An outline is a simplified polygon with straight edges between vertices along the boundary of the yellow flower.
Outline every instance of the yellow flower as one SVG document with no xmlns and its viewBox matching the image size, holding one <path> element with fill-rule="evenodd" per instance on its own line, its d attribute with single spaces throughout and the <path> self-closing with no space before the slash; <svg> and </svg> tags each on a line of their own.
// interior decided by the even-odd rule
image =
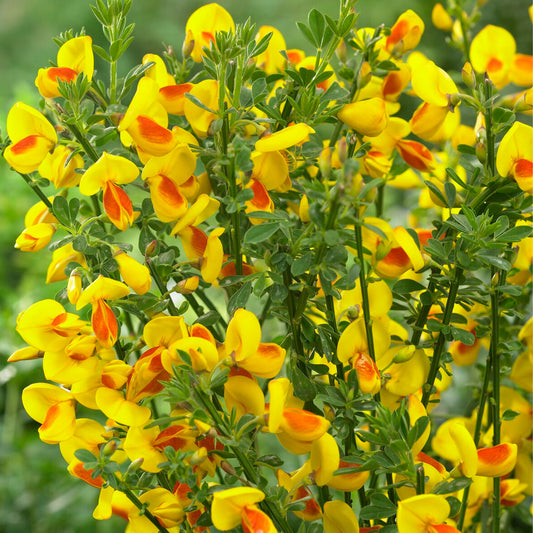
<svg viewBox="0 0 533 533">
<path fill-rule="evenodd" d="M 24 229 L 22 233 L 17 237 L 14 247 L 25 252 L 35 252 L 40 250 L 47 246 L 56 231 L 56 228 L 54 224 L 44 223 L 38 223 L 36 224 Z"/>
<path fill-rule="evenodd" d="M 201 108 L 192 100 L 186 99 L 184 103 L 184 115 L 195 133 L 200 139 L 208 137 L 211 123 L 217 118 L 217 114 L 219 102 L 219 90 L 218 81 L 209 79 L 202 81 L 194 86 L 188 93 L 199 100 L 207 109 Z"/>
<path fill-rule="evenodd" d="M 139 174 L 139 170 L 133 162 L 123 157 L 104 152 L 100 158 L 84 173 L 79 186 L 81 194 L 91 197 L 103 188 L 103 200 L 104 210 L 113 224 L 120 230 L 124 230 L 131 225 L 135 217 L 130 199 L 119 185 L 129 183 L 135 180 Z"/>
<path fill-rule="evenodd" d="M 74 433 L 75 427 L 75 402 L 70 391 L 51 384 L 43 383 L 34 383 L 25 388 L 22 393 L 22 401 L 25 409 L 29 416 L 41 424 L 39 431 L 39 435 L 42 441 L 51 444 L 56 444 L 64 440 L 71 438 Z"/>
<path fill-rule="evenodd" d="M 226 31 L 234 32 L 235 26 L 231 15 L 222 7 L 215 3 L 211 3 L 203 6 L 192 13 L 186 23 L 184 49 L 190 50 L 189 56 L 196 62 L 201 62 L 204 47 L 208 48 L 213 41 L 217 32 Z"/>
<path fill-rule="evenodd" d="M 313 128 L 304 123 L 296 123 L 274 133 L 261 137 L 255 144 L 255 150 L 262 153 L 280 151 L 307 141 L 310 134 L 316 132 Z"/>
<path fill-rule="evenodd" d="M 470 51 L 471 62 L 475 71 L 479 73 L 487 72 L 491 80 L 497 88 L 501 88 L 509 83 L 510 70 L 516 51 L 516 44 L 513 35 L 503 28 L 492 25 L 488 25 L 476 35 L 472 41 Z"/>
<path fill-rule="evenodd" d="M 450 512 L 450 507 L 444 496 L 432 494 L 424 494 L 411 497 L 400 501 L 398 505 L 397 520 L 397 524 L 399 533 L 429 533 L 434 531 L 438 531 L 438 526 L 443 524 L 448 517 Z M 444 530 L 448 533 L 459 533 L 457 529 L 449 526 Z"/>
<path fill-rule="evenodd" d="M 144 294 L 149 291 L 152 283 L 150 272 L 148 268 L 138 262 L 123 251 L 121 249 L 115 253 L 114 258 L 117 262 L 119 267 L 119 271 L 124 282 L 138 294 Z"/>
<path fill-rule="evenodd" d="M 214 527 L 221 531 L 227 531 L 236 527 L 241 524 L 242 517 L 242 513 L 245 507 L 251 506 L 264 500 L 265 495 L 261 490 L 250 487 L 237 487 L 235 488 L 218 491 L 213 494 L 213 500 L 211 508 L 211 516 Z"/>
<path fill-rule="evenodd" d="M 48 153 L 38 168 L 38 172 L 45 178 L 51 181 L 57 189 L 64 188 L 69 188 L 78 185 L 81 179 L 81 174 L 75 171 L 78 169 L 82 169 L 84 165 L 83 159 L 80 154 L 72 155 L 72 151 L 63 145 L 57 145 L 52 153 Z M 69 159 L 68 165 L 65 163 Z"/>
<path fill-rule="evenodd" d="M 324 532 L 327 533 L 359 533 L 359 526 L 357 517 L 351 507 L 343 501 L 337 500 L 329 501 L 324 504 L 324 514 L 323 518 Z"/>
<path fill-rule="evenodd" d="M 86 322 L 79 319 L 77 315 L 70 313 L 66 313 L 62 305 L 58 301 L 47 299 L 38 302 L 32 305 L 18 316 L 16 330 L 27 343 L 43 351 L 59 351 L 65 348 L 70 341 L 70 338 L 78 334 L 82 328 L 86 325 Z"/>
<path fill-rule="evenodd" d="M 416 13 L 409 9 L 400 15 L 400 16 L 392 27 L 390 35 L 386 39 L 384 48 L 388 52 L 394 55 L 399 56 L 415 48 L 418 44 L 424 31 L 425 26 L 422 20 Z"/>
<path fill-rule="evenodd" d="M 496 162 L 496 166 L 499 174 L 504 177 L 508 176 L 513 178 L 521 189 L 529 194 L 533 194 L 533 128 L 526 124 L 519 122 L 514 122 L 511 127 L 504 136 L 498 148 Z"/>
<path fill-rule="evenodd" d="M 118 281 L 100 275 L 97 279 L 84 290 L 78 300 L 76 306 L 78 310 L 90 303 L 92 304 L 91 324 L 96 337 L 103 347 L 110 348 L 115 344 L 118 336 L 118 326 L 116 318 L 112 310 L 104 300 L 110 300 L 119 299 L 129 294 L 130 290 L 126 285 Z"/>
<path fill-rule="evenodd" d="M 71 82 L 75 81 L 78 75 L 83 72 L 88 80 L 91 81 L 94 69 L 94 57 L 92 49 L 92 40 L 90 36 L 79 36 L 71 39 L 65 42 L 60 48 L 57 55 L 57 67 L 52 67 L 45 69 L 39 69 L 35 83 L 41 95 L 46 98 L 51 98 L 60 96 L 58 85 L 58 79 L 64 82 Z"/>
<path fill-rule="evenodd" d="M 357 101 L 346 105 L 343 108 L 338 114 L 338 118 L 346 125 L 362 135 L 372 137 L 377 136 L 384 131 L 388 124 L 389 118 L 386 109 L 385 100 L 375 97 L 364 100 Z"/>
<path fill-rule="evenodd" d="M 53 251 L 52 260 L 47 270 L 46 283 L 51 283 L 66 280 L 65 268 L 71 263 L 77 263 L 83 267 L 87 266 L 84 255 L 80 252 L 74 250 L 72 243 L 69 243 Z"/>
<path fill-rule="evenodd" d="M 46 157 L 49 151 L 57 142 L 57 135 L 53 126 L 40 112 L 21 102 L 17 102 L 10 110 L 7 117 L 7 132 L 12 144 L 6 148 L 3 155 L 10 165 L 17 171 L 21 173 L 30 173 L 37 169 Z"/>
<path fill-rule="evenodd" d="M 445 31 L 451 31 L 453 24 L 453 20 L 440 2 L 434 5 L 432 12 L 432 22 L 436 28 Z"/>
</svg>

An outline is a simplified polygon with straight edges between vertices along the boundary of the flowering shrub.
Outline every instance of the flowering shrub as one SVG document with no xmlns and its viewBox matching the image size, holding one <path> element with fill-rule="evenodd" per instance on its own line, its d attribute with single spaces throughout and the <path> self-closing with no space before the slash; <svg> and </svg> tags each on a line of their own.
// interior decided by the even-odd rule
<svg viewBox="0 0 533 533">
<path fill-rule="evenodd" d="M 446 72 L 416 49 L 425 28 L 424 20 L 409 9 L 388 27 L 360 28 L 354 0 L 341 0 L 337 20 L 313 10 L 299 28 L 316 51 L 312 57 L 289 47 L 275 27 L 237 24 L 219 4 L 203 5 L 189 17 L 181 55 L 169 47 L 162 57 L 149 52 L 125 77 L 118 77 L 118 61 L 132 40 L 133 24 L 125 23 L 131 0 L 98 0 L 92 8 L 110 46 L 94 46 L 90 35 L 61 34 L 56 65 L 39 71 L 35 83 L 43 98 L 41 111 L 18 101 L 9 112 L 3 156 L 41 200 L 29 209 L 15 246 L 24 252 L 52 251 L 45 282 L 63 284 L 55 299 L 36 302 L 18 316 L 16 328 L 28 346 L 12 354 L 10 362 L 41 358 L 45 382 L 30 385 L 22 392 L 23 407 L 38 424 L 41 441 L 59 446 L 70 474 L 101 491 L 93 518 L 124 517 L 128 532 L 229 530 L 242 527 L 243 532 L 419 532 L 498 531 L 504 522 L 527 528 L 531 490 L 532 319 L 528 315 L 532 286 L 531 196 L 533 192 L 532 57 L 518 52 L 512 35 L 500 26 L 475 27 L 483 1 L 469 8 L 463 0 L 434 5 L 433 22 L 465 56 L 461 74 Z M 462 367 L 475 365 L 480 377 L 461 413 L 446 413 L 446 390 L 454 391 Z M 408 216 L 400 221 L 393 203 L 408 207 Z M 108 70 L 95 68 L 95 53 Z"/>
</svg>

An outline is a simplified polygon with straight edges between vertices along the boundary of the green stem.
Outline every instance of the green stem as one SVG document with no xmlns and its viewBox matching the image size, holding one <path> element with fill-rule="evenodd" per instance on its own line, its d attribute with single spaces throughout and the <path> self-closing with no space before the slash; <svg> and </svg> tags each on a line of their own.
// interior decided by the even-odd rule
<svg viewBox="0 0 533 533">
<path fill-rule="evenodd" d="M 156 268 L 151 258 L 148 257 L 144 260 L 149 269 L 152 277 L 155 281 L 158 288 L 161 293 L 161 295 L 165 295 L 167 292 L 166 287 L 158 273 Z M 175 316 L 179 316 L 178 311 L 172 301 L 170 296 L 168 296 L 168 308 L 171 315 Z"/>
<path fill-rule="evenodd" d="M 362 234 L 361 225 L 357 222 L 354 227 L 356 246 L 357 244 L 357 256 L 359 261 L 360 267 L 359 279 L 361 288 L 364 323 L 367 340 L 369 356 L 375 362 L 376 359 L 372 326 L 372 321 L 370 313 L 368 290 L 367 283 L 365 261 L 363 249 Z"/>
<path fill-rule="evenodd" d="M 111 106 L 116 103 L 117 76 L 117 62 L 113 60 L 110 63 L 110 79 L 109 98 L 109 102 Z"/>
<path fill-rule="evenodd" d="M 97 161 L 99 157 L 96 151 L 80 130 L 77 125 L 72 124 L 68 127 L 75 137 L 86 153 L 94 163 Z"/>
<path fill-rule="evenodd" d="M 294 292 L 289 289 L 292 282 L 292 278 L 290 273 L 287 268 L 283 273 L 284 284 L 288 292 L 287 299 L 287 308 L 289 316 L 289 322 L 293 340 L 293 344 L 297 356 L 296 363 L 299 369 L 308 377 L 309 370 L 303 359 L 305 354 L 301 336 L 300 322 L 297 316 Z"/>
<path fill-rule="evenodd" d="M 424 494 L 425 492 L 425 474 L 423 464 L 420 464 L 416 466 L 416 491 L 417 495 Z"/>
<path fill-rule="evenodd" d="M 483 383 L 477 413 L 476 424 L 473 439 L 477 448 L 480 439 L 485 407 L 489 393 L 488 389 L 492 372 L 492 363 L 494 354 L 492 352 L 492 346 L 490 347 L 484 371 Z M 470 485 L 464 489 L 459 516 L 457 523 L 458 530 L 462 530 L 468 504 L 468 500 L 470 489 Z"/>
<path fill-rule="evenodd" d="M 433 391 L 433 386 L 439 370 L 441 357 L 443 352 L 446 340 L 446 336 L 441 330 L 436 341 L 430 368 L 427 380 L 423 387 L 422 403 L 426 408 Z M 442 328 L 449 326 L 455 303 L 459 286 L 463 275 L 463 268 L 456 267 L 454 271 L 454 276 L 450 285 L 450 289 L 447 300 L 442 323 Z"/>
<path fill-rule="evenodd" d="M 37 183 L 36 184 L 28 174 L 19 173 L 26 182 L 43 203 L 48 207 L 49 211 L 53 214 L 53 208 L 52 204 L 49 200 L 45 193 L 41 190 Z"/>
<path fill-rule="evenodd" d="M 506 280 L 506 272 L 498 269 L 497 271 L 498 281 L 491 293 L 491 327 L 492 331 L 490 349 L 492 365 L 492 400 L 491 404 L 492 408 L 493 432 L 493 446 L 499 445 L 501 440 L 500 399 L 500 362 L 499 349 L 501 320 L 499 304 L 500 293 L 500 289 L 504 284 Z M 500 493 L 501 477 L 495 477 L 493 480 L 493 491 L 494 495 L 492 507 L 492 528 L 494 533 L 500 532 Z"/>
<path fill-rule="evenodd" d="M 196 396 L 209 413 L 216 427 L 221 430 L 226 437 L 231 437 L 231 433 L 212 403 L 209 396 L 206 395 L 204 391 L 196 388 Z M 257 470 L 250 462 L 245 453 L 236 446 L 228 446 L 234 454 L 240 464 L 247 479 L 257 486 L 257 480 L 258 474 Z M 292 533 L 292 529 L 281 514 L 277 506 L 266 498 L 260 505 L 278 525 L 284 533 Z"/>
</svg>

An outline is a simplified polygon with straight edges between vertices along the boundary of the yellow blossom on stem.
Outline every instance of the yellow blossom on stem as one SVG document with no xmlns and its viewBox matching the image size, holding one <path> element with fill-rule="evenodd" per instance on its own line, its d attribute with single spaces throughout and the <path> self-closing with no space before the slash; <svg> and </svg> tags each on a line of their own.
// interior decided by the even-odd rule
<svg viewBox="0 0 533 533">
<path fill-rule="evenodd" d="M 204 46 L 208 48 L 213 41 L 217 32 L 226 31 L 234 32 L 235 26 L 231 15 L 222 7 L 214 2 L 201 7 L 192 13 L 186 23 L 184 48 L 189 50 L 189 55 L 195 62 L 199 63 L 202 59 Z"/>
<path fill-rule="evenodd" d="M 432 494 L 424 494 L 411 497 L 400 501 L 398 505 L 397 520 L 397 524 L 399 533 L 460 533 L 457 529 L 444 523 L 448 517 L 450 512 L 450 507 L 444 496 Z"/>
<path fill-rule="evenodd" d="M 43 351 L 59 351 L 65 348 L 70 341 L 70 338 L 78 334 L 82 328 L 86 325 L 86 322 L 79 319 L 77 315 L 71 313 L 67 313 L 61 304 L 54 300 L 47 299 L 35 303 L 17 317 L 17 331 L 27 343 Z"/>
<path fill-rule="evenodd" d="M 114 258 L 117 262 L 119 267 L 119 271 L 124 282 L 138 294 L 144 294 L 149 291 L 152 283 L 150 272 L 148 268 L 135 260 L 122 250 L 119 250 L 115 253 Z"/>
<path fill-rule="evenodd" d="M 359 525 L 357 517 L 351 507 L 343 501 L 337 500 L 333 500 L 331 501 L 327 501 L 324 505 L 323 525 L 325 533 L 359 533 Z"/>
<path fill-rule="evenodd" d="M 416 13 L 409 9 L 400 15 L 400 16 L 392 27 L 390 35 L 386 39 L 384 49 L 388 52 L 394 55 L 399 56 L 413 49 L 418 45 L 425 28 L 424 22 Z"/>
<path fill-rule="evenodd" d="M 219 102 L 219 86 L 216 80 L 209 79 L 202 81 L 195 85 L 188 93 L 201 102 L 205 108 L 198 106 L 194 100 L 186 99 L 184 103 L 184 115 L 197 137 L 201 139 L 208 137 L 210 134 L 210 124 L 217 118 L 217 114 Z"/>
<path fill-rule="evenodd" d="M 263 416 L 265 409 L 265 402 L 264 395 L 257 381 L 251 374 L 244 370 L 231 369 L 229 376 L 224 386 L 224 397 L 227 409 L 230 413 L 234 408 L 238 419 L 245 414 L 250 413 L 256 416 Z"/>
<path fill-rule="evenodd" d="M 75 429 L 75 402 L 70 391 L 51 384 L 43 383 L 34 383 L 25 388 L 22 393 L 22 401 L 25 409 L 29 416 L 41 424 L 39 431 L 39 435 L 42 441 L 51 444 L 56 444 L 71 437 Z"/>
<path fill-rule="evenodd" d="M 112 310 L 105 301 L 119 299 L 129 294 L 130 290 L 125 284 L 101 275 L 83 291 L 76 304 L 78 310 L 91 302 L 92 306 L 91 324 L 96 337 L 103 347 L 110 348 L 115 344 L 118 336 L 118 326 L 116 318 Z"/>
<path fill-rule="evenodd" d="M 533 128 L 529 125 L 519 122 L 514 122 L 511 127 L 504 136 L 498 148 L 496 160 L 496 166 L 499 174 L 504 177 L 510 177 L 514 179 L 522 190 L 533 195 Z"/>
<path fill-rule="evenodd" d="M 251 506 L 264 500 L 265 494 L 258 489 L 250 487 L 238 487 L 234 488 L 218 491 L 213 494 L 213 500 L 211 508 L 211 516 L 214 526 L 221 531 L 227 531 L 236 527 L 241 524 L 243 510 L 247 507 Z"/>
<path fill-rule="evenodd" d="M 372 137 L 378 136 L 388 126 L 389 118 L 386 109 L 385 100 L 375 97 L 346 104 L 338 114 L 338 117 L 342 122 L 362 135 Z"/>
<path fill-rule="evenodd" d="M 262 153 L 280 151 L 307 141 L 309 135 L 315 132 L 313 128 L 304 123 L 295 123 L 274 133 L 261 137 L 255 144 L 255 150 Z"/>
<path fill-rule="evenodd" d="M 136 179 L 139 174 L 139 170 L 133 162 L 123 157 L 104 152 L 100 158 L 84 173 L 79 186 L 81 194 L 91 196 L 103 189 L 103 202 L 104 208 L 111 221 L 117 228 L 124 230 L 133 223 L 134 215 L 131 200 L 119 185 L 130 183 Z"/>
<path fill-rule="evenodd" d="M 48 153 L 56 144 L 58 140 L 56 132 L 52 124 L 39 112 L 33 108 L 21 102 L 17 102 L 10 110 L 7 117 L 7 132 L 12 144 L 6 147 L 3 156 L 15 170 L 21 173 L 30 173 L 37 169 L 46 157 Z"/>
<path fill-rule="evenodd" d="M 451 17 L 442 5 L 441 3 L 436 3 L 433 8 L 431 18 L 432 18 L 432 22 L 436 28 L 445 31 L 450 31 L 453 26 L 453 21 Z"/>
<path fill-rule="evenodd" d="M 509 83 L 510 70 L 516 51 L 516 43 L 512 34 L 503 28 L 489 24 L 482 29 L 474 38 L 471 43 L 470 52 L 471 63 L 475 71 L 479 73 L 487 72 L 491 80 L 497 88 L 501 88 Z"/>
<path fill-rule="evenodd" d="M 74 250 L 72 242 L 67 244 L 53 251 L 52 260 L 47 270 L 46 283 L 51 283 L 66 280 L 67 276 L 65 273 L 65 268 L 71 263 L 77 263 L 81 266 L 86 267 L 87 265 L 84 255 L 80 252 Z"/>
<path fill-rule="evenodd" d="M 38 168 L 38 171 L 41 176 L 51 181 L 57 189 L 64 188 L 69 188 L 78 185 L 81 179 L 81 174 L 75 171 L 78 169 L 82 169 L 84 165 L 83 159 L 79 153 L 72 156 L 72 150 L 63 145 L 57 145 L 52 153 L 48 153 Z"/>
<path fill-rule="evenodd" d="M 22 233 L 16 239 L 14 247 L 25 252 L 35 252 L 39 251 L 48 245 L 56 230 L 56 226 L 54 224 L 44 223 L 38 223 L 24 229 Z"/>
<path fill-rule="evenodd" d="M 94 69 L 94 57 L 92 47 L 92 38 L 89 36 L 81 36 L 70 39 L 63 44 L 60 48 L 57 55 L 57 67 L 52 67 L 45 69 L 39 69 L 35 83 L 41 95 L 46 98 L 51 98 L 60 96 L 58 80 L 65 82 L 74 82 L 79 74 L 83 72 L 88 80 L 91 81 Z"/>
</svg>

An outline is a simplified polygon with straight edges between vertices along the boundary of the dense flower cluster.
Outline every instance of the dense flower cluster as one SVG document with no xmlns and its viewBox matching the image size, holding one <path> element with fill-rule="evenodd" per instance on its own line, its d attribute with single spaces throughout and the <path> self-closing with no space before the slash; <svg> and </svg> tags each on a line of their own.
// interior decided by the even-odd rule
<svg viewBox="0 0 533 533">
<path fill-rule="evenodd" d="M 289 47 L 277 28 L 236 23 L 217 3 L 202 6 L 188 18 L 181 58 L 169 49 L 163 57 L 149 52 L 125 78 L 117 78 L 117 60 L 126 48 L 132 28 L 124 22 L 131 1 L 99 1 L 93 9 L 110 43 L 108 52 L 86 35 L 63 35 L 56 66 L 39 70 L 35 83 L 44 100 L 42 112 L 18 101 L 8 114 L 5 159 L 36 191 L 41 201 L 29 209 L 15 246 L 23 251 L 53 250 L 45 282 L 64 284 L 56 300 L 39 300 L 18 316 L 16 329 L 28 346 L 11 355 L 10 361 L 41 359 L 45 382 L 32 384 L 21 394 L 25 410 L 38 424 L 41 441 L 59 446 L 71 474 L 101 491 L 93 517 L 101 521 L 116 513 L 128 521 L 128 532 L 230 530 L 240 526 L 244 532 L 307 531 L 305 523 L 317 523 L 328 533 L 368 531 L 431 532 L 474 531 L 492 506 L 492 527 L 498 527 L 502 509 L 511 509 L 533 494 L 531 449 L 533 356 L 532 323 L 526 312 L 531 296 L 531 196 L 533 192 L 533 130 L 526 120 L 532 110 L 533 57 L 519 53 L 509 31 L 491 24 L 471 36 L 481 2 L 470 12 L 435 4 L 432 22 L 466 53 L 461 82 L 416 49 L 426 28 L 422 19 L 409 9 L 388 29 L 359 28 L 353 0 L 342 0 L 337 21 L 313 10 L 300 29 L 316 49 L 315 57 Z M 449 416 L 437 405 L 462 367 L 476 365 L 485 382 L 462 416 Z M 404 222 L 386 213 L 387 195 L 400 199 L 404 193 L 418 203 Z M 100 78 L 93 52 L 112 66 L 108 88 Z"/>
</svg>

